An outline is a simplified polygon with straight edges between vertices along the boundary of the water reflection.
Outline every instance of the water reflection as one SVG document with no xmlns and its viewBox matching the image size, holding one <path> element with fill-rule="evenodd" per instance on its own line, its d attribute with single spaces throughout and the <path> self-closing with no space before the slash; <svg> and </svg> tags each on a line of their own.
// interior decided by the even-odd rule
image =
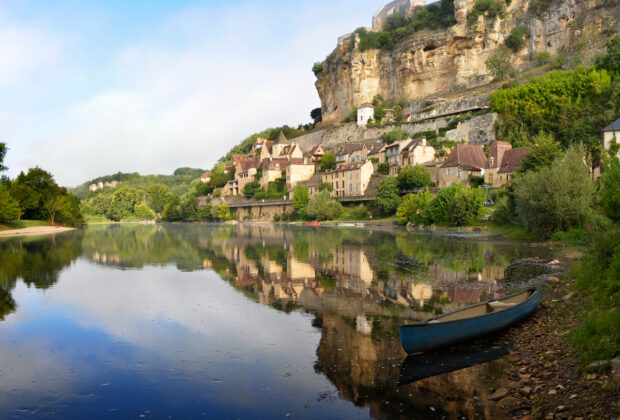
<svg viewBox="0 0 620 420">
<path fill-rule="evenodd" d="M 0 345 L 11 350 L 0 362 L 0 366 L 17 366 L 9 372 L 0 370 L 0 385 L 20 383 L 14 394 L 0 392 L 0 413 L 15 414 L 10 397 L 27 406 L 40 406 L 43 390 L 28 381 L 75 382 L 74 375 L 58 367 L 68 366 L 82 378 L 60 397 L 66 414 L 74 407 L 76 389 L 95 389 L 119 376 L 143 393 L 139 403 L 178 415 L 198 415 L 200 410 L 214 410 L 224 415 L 283 416 L 280 406 L 296 408 L 296 417 L 356 417 L 474 415 L 492 416 L 495 407 L 483 403 L 485 388 L 480 386 L 501 364 L 501 360 L 401 386 L 397 384 L 404 355 L 399 345 L 397 327 L 402 321 L 422 319 L 510 291 L 551 269 L 532 257 L 549 258 L 549 250 L 524 243 L 510 243 L 496 238 L 350 229 L 309 228 L 272 225 L 158 225 L 111 225 L 49 238 L 12 239 L 0 242 L 0 334 Z M 105 402 L 111 410 L 125 404 L 124 415 L 137 415 L 125 400 L 125 389 L 106 387 L 109 396 L 92 404 L 80 403 L 96 412 Z M 38 368 L 17 363 L 24 353 L 35 360 L 50 356 L 53 364 Z M 207 407 L 179 408 L 189 399 L 208 401 Z M 57 284 L 44 295 L 33 295 L 29 286 L 45 289 Z M 244 398 L 229 399 L 238 387 L 244 387 Z M 213 284 L 214 275 L 225 281 Z"/>
</svg>

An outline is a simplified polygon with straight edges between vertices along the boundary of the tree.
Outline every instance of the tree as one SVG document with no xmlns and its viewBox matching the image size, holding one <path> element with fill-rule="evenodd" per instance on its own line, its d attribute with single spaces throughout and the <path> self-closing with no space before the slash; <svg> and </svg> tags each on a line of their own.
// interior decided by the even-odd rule
<svg viewBox="0 0 620 420">
<path fill-rule="evenodd" d="M 309 217 L 315 220 L 329 220 L 337 218 L 342 212 L 342 205 L 337 201 L 331 198 L 329 191 L 323 191 L 315 195 L 309 200 L 306 210 Z"/>
<path fill-rule="evenodd" d="M 456 183 L 440 190 L 431 203 L 427 210 L 428 214 L 427 218 L 429 222 L 439 224 L 448 224 L 448 214 L 451 202 L 452 202 L 456 194 L 465 189 L 465 186 L 461 183 Z"/>
<path fill-rule="evenodd" d="M 416 188 L 430 186 L 432 182 L 431 175 L 428 169 L 422 165 L 416 164 L 414 167 L 408 166 L 402 168 L 397 178 L 398 180 L 399 188 L 403 191 L 407 191 Z"/>
<path fill-rule="evenodd" d="M 323 66 L 321 62 L 315 62 L 313 65 L 312 70 L 315 75 L 317 75 L 321 72 L 323 71 Z"/>
<path fill-rule="evenodd" d="M 323 155 L 321 159 L 320 166 L 324 171 L 328 171 L 334 169 L 336 166 L 336 158 L 334 154 L 328 152 Z"/>
<path fill-rule="evenodd" d="M 20 200 L 20 206 L 24 211 L 23 218 L 35 220 L 48 220 L 48 215 L 44 204 L 55 196 L 61 194 L 61 189 L 56 183 L 52 174 L 38 167 L 29 169 L 25 175 L 22 171 L 13 183 L 26 187 L 16 188 L 16 193 L 14 197 Z M 24 201 L 22 205 L 22 198 Z"/>
<path fill-rule="evenodd" d="M 544 167 L 550 167 L 555 160 L 562 156 L 562 148 L 560 144 L 554 140 L 552 136 L 547 133 L 539 132 L 532 140 L 536 145 L 533 147 L 522 161 L 518 170 L 517 173 L 524 173 L 528 171 L 535 171 Z"/>
<path fill-rule="evenodd" d="M 607 53 L 597 58 L 596 63 L 596 67 L 599 69 L 604 69 L 611 73 L 620 74 L 620 36 L 617 36 L 607 42 Z"/>
<path fill-rule="evenodd" d="M 388 175 L 389 173 L 389 166 L 387 162 L 382 162 L 384 163 L 379 163 L 377 167 L 377 172 L 382 175 Z"/>
<path fill-rule="evenodd" d="M 217 218 L 221 221 L 227 221 L 232 220 L 232 216 L 228 205 L 227 204 L 223 204 L 219 206 L 217 213 Z"/>
<path fill-rule="evenodd" d="M 318 187 L 318 191 L 321 192 L 325 190 L 329 191 L 331 193 L 333 190 L 333 186 L 331 183 L 327 182 L 322 182 Z"/>
<path fill-rule="evenodd" d="M 106 215 L 110 220 L 119 221 L 130 216 L 134 213 L 134 208 L 137 201 L 138 203 L 137 191 L 128 187 L 121 187 L 112 194 L 109 206 Z"/>
<path fill-rule="evenodd" d="M 0 143 L 0 172 L 2 172 L 6 170 L 7 168 L 3 164 L 5 156 L 6 156 L 7 148 L 5 143 Z"/>
<path fill-rule="evenodd" d="M 170 199 L 171 194 L 167 185 L 161 184 L 151 184 L 147 189 L 147 205 L 154 211 L 159 214 L 162 213 L 166 204 Z"/>
<path fill-rule="evenodd" d="M 390 177 L 381 181 L 378 187 L 377 198 L 375 202 L 375 206 L 382 215 L 387 216 L 394 214 L 400 204 L 400 200 L 398 184 L 398 180 L 394 177 Z"/>
<path fill-rule="evenodd" d="M 175 195 L 171 195 L 169 200 L 164 207 L 163 214 L 163 218 L 165 221 L 174 222 L 182 220 L 182 212 L 180 198 Z"/>
<path fill-rule="evenodd" d="M 539 64 L 543 64 L 547 63 L 550 59 L 551 58 L 551 54 L 549 52 L 545 51 L 538 53 L 538 56 L 537 54 L 536 59 Z"/>
<path fill-rule="evenodd" d="M 294 208 L 297 213 L 301 215 L 305 214 L 305 211 L 309 201 L 309 190 L 307 186 L 301 184 L 297 184 L 295 188 L 294 187 L 292 202 Z"/>
<path fill-rule="evenodd" d="M 505 45 L 509 48 L 515 53 L 521 50 L 525 44 L 524 36 L 529 35 L 529 28 L 522 26 L 512 29 L 510 34 L 505 41 Z"/>
<path fill-rule="evenodd" d="M 514 73 L 514 68 L 510 62 L 510 56 L 511 58 L 510 50 L 506 47 L 502 45 L 497 48 L 489 57 L 485 63 L 487 68 L 493 75 L 497 79 L 504 79 L 508 76 Z"/>
<path fill-rule="evenodd" d="M 447 220 L 451 226 L 466 226 L 475 220 L 484 204 L 487 193 L 485 189 L 477 188 L 475 189 L 470 187 L 457 192 L 449 203 L 448 205 Z"/>
<path fill-rule="evenodd" d="M 395 127 L 395 128 L 390 131 L 391 132 L 385 133 L 382 137 L 383 141 L 387 144 L 389 145 L 397 141 L 399 141 L 407 137 L 407 133 L 400 127 Z"/>
<path fill-rule="evenodd" d="M 0 222 L 8 222 L 17 220 L 21 217 L 21 212 L 18 201 L 14 199 L 4 185 L 0 184 Z"/>
<path fill-rule="evenodd" d="M 253 198 L 261 187 L 259 182 L 255 181 L 251 182 L 250 182 L 245 185 L 243 191 L 243 195 L 247 198 Z"/>
<path fill-rule="evenodd" d="M 153 220 L 157 217 L 155 213 L 145 202 L 141 202 L 141 203 L 136 205 L 134 211 L 135 216 L 140 220 Z"/>
<path fill-rule="evenodd" d="M 51 198 L 44 204 L 48 214 L 50 224 L 54 225 L 55 221 L 56 215 L 64 206 L 63 197 L 59 196 L 56 196 Z"/>
<path fill-rule="evenodd" d="M 616 221 L 620 221 L 620 163 L 618 159 L 614 157 L 604 166 L 602 175 L 600 179 L 600 203 L 606 215 L 611 219 Z"/>
<path fill-rule="evenodd" d="M 313 109 L 310 114 L 311 118 L 313 119 L 315 124 L 316 124 L 322 121 L 322 108 L 320 107 Z"/>
<path fill-rule="evenodd" d="M 554 232 L 567 230 L 582 223 L 590 208 L 593 191 L 593 185 L 590 179 L 590 173 L 583 160 L 584 152 L 581 148 L 577 149 L 571 147 L 564 158 L 556 159 L 550 167 L 543 166 L 538 171 L 530 171 L 515 179 L 514 186 L 515 209 L 520 224 L 529 231 L 544 239 L 550 237 Z"/>
<path fill-rule="evenodd" d="M 396 214 L 398 223 L 402 225 L 409 223 L 419 224 L 427 222 L 427 214 L 426 212 L 433 198 L 428 189 L 427 189 L 417 194 L 410 194 L 405 197 L 399 206 Z"/>
</svg>

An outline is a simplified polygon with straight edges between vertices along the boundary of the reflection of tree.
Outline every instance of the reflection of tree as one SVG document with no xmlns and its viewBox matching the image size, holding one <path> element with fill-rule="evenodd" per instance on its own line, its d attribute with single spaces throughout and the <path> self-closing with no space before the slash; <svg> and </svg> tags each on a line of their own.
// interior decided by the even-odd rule
<svg viewBox="0 0 620 420">
<path fill-rule="evenodd" d="M 0 321 L 9 313 L 15 310 L 15 303 L 10 293 L 19 278 L 29 286 L 44 289 L 54 285 L 57 281 L 59 272 L 80 256 L 82 251 L 81 244 L 83 233 L 78 231 L 67 234 L 43 238 L 26 238 L 14 239 L 0 242 Z"/>
</svg>

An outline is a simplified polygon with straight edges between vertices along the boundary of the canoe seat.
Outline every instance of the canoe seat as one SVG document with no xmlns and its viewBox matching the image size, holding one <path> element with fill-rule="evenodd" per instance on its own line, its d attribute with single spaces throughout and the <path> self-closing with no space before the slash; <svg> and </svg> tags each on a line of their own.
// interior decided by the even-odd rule
<svg viewBox="0 0 620 420">
<path fill-rule="evenodd" d="M 496 309 L 502 309 L 512 307 L 518 304 L 516 303 L 508 303 L 497 301 L 491 301 L 493 302 L 488 302 L 488 304 L 491 308 Z"/>
</svg>

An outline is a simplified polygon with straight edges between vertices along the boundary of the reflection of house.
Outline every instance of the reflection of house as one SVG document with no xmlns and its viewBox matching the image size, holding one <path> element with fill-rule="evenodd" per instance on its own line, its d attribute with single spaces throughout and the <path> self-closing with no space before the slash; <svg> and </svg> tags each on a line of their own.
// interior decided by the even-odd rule
<svg viewBox="0 0 620 420">
<path fill-rule="evenodd" d="M 484 176 L 487 165 L 487 158 L 481 146 L 466 144 L 457 144 L 452 150 L 450 154 L 444 162 L 439 171 L 439 187 L 442 188 L 449 186 L 457 182 L 469 185 L 470 181 L 469 177 L 472 176 L 480 177 Z"/>
<path fill-rule="evenodd" d="M 333 271 L 345 274 L 354 278 L 358 278 L 368 287 L 370 286 L 374 277 L 374 272 L 371 267 L 366 253 L 362 249 L 349 247 L 340 247 L 333 250 L 331 262 L 327 264 L 327 268 Z"/>
</svg>

